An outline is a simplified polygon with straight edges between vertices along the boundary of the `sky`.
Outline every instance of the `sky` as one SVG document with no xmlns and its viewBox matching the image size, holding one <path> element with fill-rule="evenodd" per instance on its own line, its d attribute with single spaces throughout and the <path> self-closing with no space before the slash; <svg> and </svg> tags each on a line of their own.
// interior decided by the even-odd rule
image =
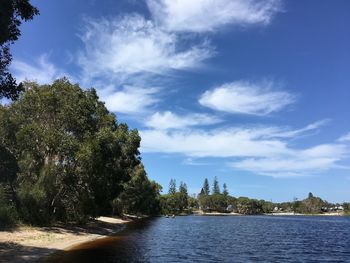
<svg viewBox="0 0 350 263">
<path fill-rule="evenodd" d="M 108 109 L 116 114 L 119 122 L 126 122 L 130 128 L 137 128 L 141 136 L 141 156 L 149 177 L 163 186 L 163 192 L 167 192 L 170 179 L 186 182 L 190 193 L 199 193 L 205 177 L 212 183 L 216 175 L 220 184 L 226 183 L 232 196 L 243 196 L 280 202 L 305 197 L 310 192 L 332 202 L 350 201 L 350 103 L 350 2 L 346 0 L 320 0 L 298 1 L 276 0 L 66 0 L 56 1 L 32 0 L 32 4 L 40 9 L 40 15 L 21 25 L 22 36 L 12 47 L 13 61 L 10 69 L 18 80 L 35 80 L 42 85 L 65 76 L 85 89 L 94 87 Z"/>
</svg>

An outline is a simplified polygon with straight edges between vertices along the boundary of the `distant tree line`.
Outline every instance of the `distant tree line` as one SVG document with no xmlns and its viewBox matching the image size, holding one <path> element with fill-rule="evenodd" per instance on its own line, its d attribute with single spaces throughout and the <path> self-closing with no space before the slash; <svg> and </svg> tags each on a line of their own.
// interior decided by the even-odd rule
<svg viewBox="0 0 350 263">
<path fill-rule="evenodd" d="M 182 182 L 180 184 L 179 191 L 176 190 L 176 181 L 171 178 L 168 194 L 162 195 L 161 198 L 161 210 L 163 214 L 173 214 L 190 213 L 196 210 L 209 213 L 212 212 L 229 213 L 233 212 L 241 214 L 250 215 L 263 214 L 268 213 L 289 212 L 305 214 L 316 214 L 334 211 L 333 209 L 343 209 L 344 212 L 350 214 L 350 203 L 344 203 L 343 205 L 337 204 L 332 204 L 325 201 L 318 197 L 315 197 L 312 193 L 308 193 L 308 197 L 302 200 L 295 200 L 291 202 L 275 203 L 271 201 L 253 199 L 246 197 L 235 197 L 229 194 L 226 183 L 223 184 L 223 190 L 221 191 L 217 177 L 215 177 L 212 186 L 211 191 L 208 179 L 204 179 L 203 187 L 198 195 L 188 196 L 186 184 Z"/>
<path fill-rule="evenodd" d="M 35 83 L 24 83 L 24 91 L 17 100 L 6 106 L 0 106 L 0 222 L 4 223 L 18 220 L 33 224 L 45 224 L 56 221 L 80 222 L 99 215 L 128 213 L 159 214 L 159 194 L 162 188 L 156 183 L 149 180 L 142 164 L 139 149 L 141 139 L 137 130 L 130 130 L 126 124 L 117 122 L 116 116 L 108 111 L 97 95 L 95 89 L 83 90 L 77 85 L 73 85 L 66 79 L 60 79 L 49 85 L 39 85 Z"/>
</svg>

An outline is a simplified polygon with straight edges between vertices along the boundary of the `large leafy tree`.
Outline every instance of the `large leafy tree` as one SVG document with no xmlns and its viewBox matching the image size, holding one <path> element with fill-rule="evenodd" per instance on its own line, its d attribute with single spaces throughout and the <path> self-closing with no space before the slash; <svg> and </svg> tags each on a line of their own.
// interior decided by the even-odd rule
<svg viewBox="0 0 350 263">
<path fill-rule="evenodd" d="M 39 86 L 35 83 L 25 83 L 26 92 L 18 100 L 9 106 L 0 108 L 0 133 L 5 154 L 1 155 L 12 163 L 14 157 L 16 162 L 6 173 L 15 183 L 16 191 L 21 202 L 21 213 L 27 221 L 39 222 L 44 219 L 78 220 L 99 214 L 111 212 L 111 201 L 119 195 L 123 188 L 123 184 L 128 181 L 135 168 L 140 164 L 139 151 L 140 139 L 137 130 L 129 130 L 126 124 L 119 124 L 114 115 L 108 112 L 103 103 L 99 101 L 94 89 L 84 91 L 77 85 L 73 85 L 66 79 L 56 80 L 52 85 Z M 13 180 L 13 173 L 18 165 L 19 170 Z"/>
<path fill-rule="evenodd" d="M 21 34 L 20 30 L 19 28 L 23 20 L 26 21 L 31 20 L 34 16 L 39 14 L 39 10 L 32 6 L 28 0 L 0 0 L 0 98 L 4 97 L 11 99 L 18 99 L 19 93 L 23 90 L 23 86 L 20 84 L 18 85 L 15 80 L 10 73 L 8 68 L 11 62 L 12 58 L 9 48 L 10 44 L 17 40 Z"/>
<path fill-rule="evenodd" d="M 159 201 L 161 186 L 155 182 L 149 180 L 142 164 L 141 164 L 134 168 L 131 178 L 131 180 L 124 184 L 124 188 L 121 194 L 117 199 L 115 203 L 122 207 L 118 210 L 122 212 L 136 214 L 158 214 L 160 210 L 160 205 Z"/>
</svg>

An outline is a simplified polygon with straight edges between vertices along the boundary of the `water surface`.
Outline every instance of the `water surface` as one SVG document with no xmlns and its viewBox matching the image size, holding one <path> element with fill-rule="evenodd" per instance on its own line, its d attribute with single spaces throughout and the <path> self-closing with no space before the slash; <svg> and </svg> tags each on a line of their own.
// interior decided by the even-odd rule
<svg viewBox="0 0 350 263">
<path fill-rule="evenodd" d="M 62 253 L 50 259 L 50 262 L 163 262 L 309 262 L 350 262 L 350 217 L 287 216 L 283 217 L 268 216 L 188 216 L 187 217 L 165 218 L 156 218 L 131 225 L 128 229 L 115 236 L 102 239 L 79 246 L 75 250 Z"/>
</svg>

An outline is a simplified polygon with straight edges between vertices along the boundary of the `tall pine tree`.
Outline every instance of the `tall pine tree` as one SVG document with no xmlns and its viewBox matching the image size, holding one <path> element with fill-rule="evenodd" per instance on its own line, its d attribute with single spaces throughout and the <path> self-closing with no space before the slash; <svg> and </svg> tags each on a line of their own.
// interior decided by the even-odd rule
<svg viewBox="0 0 350 263">
<path fill-rule="evenodd" d="M 226 183 L 224 183 L 223 186 L 223 194 L 226 198 L 229 194 Z"/>
<path fill-rule="evenodd" d="M 207 178 L 205 178 L 202 190 L 203 190 L 204 195 L 208 195 L 210 194 L 209 183 Z"/>
<path fill-rule="evenodd" d="M 213 194 L 220 194 L 220 189 L 218 180 L 216 176 L 215 176 L 213 184 Z"/>
<path fill-rule="evenodd" d="M 175 194 L 177 190 L 176 189 L 176 181 L 175 179 L 171 179 L 169 184 L 169 188 L 168 193 L 171 194 Z"/>
</svg>

